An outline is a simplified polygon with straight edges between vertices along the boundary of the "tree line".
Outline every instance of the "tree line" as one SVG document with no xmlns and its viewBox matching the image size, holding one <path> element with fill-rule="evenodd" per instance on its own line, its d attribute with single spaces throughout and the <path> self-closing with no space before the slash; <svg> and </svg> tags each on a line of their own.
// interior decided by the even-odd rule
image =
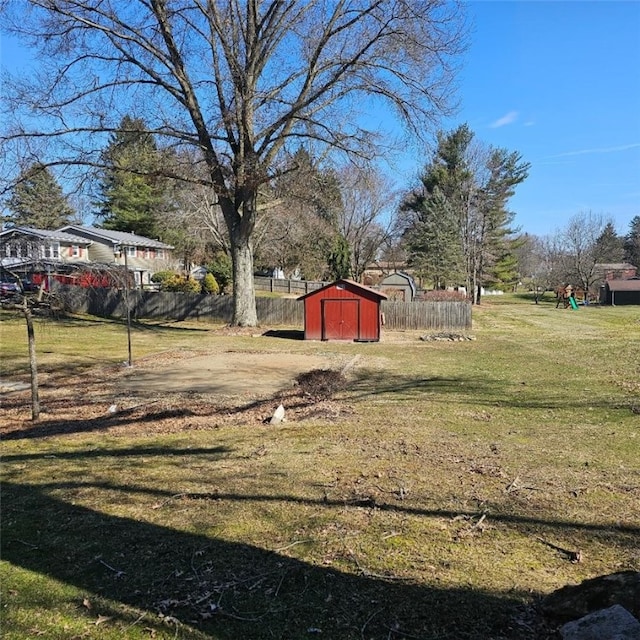
<svg viewBox="0 0 640 640">
<path fill-rule="evenodd" d="M 481 144 L 466 124 L 448 132 L 438 131 L 436 147 L 414 185 L 398 192 L 379 169 L 349 165 L 337 167 L 319 161 L 301 146 L 287 160 L 285 171 L 260 191 L 254 251 L 256 269 L 276 268 L 286 276 L 312 280 L 361 279 L 367 265 L 378 259 L 409 267 L 428 288 L 464 286 L 473 302 L 479 303 L 482 287 L 509 289 L 523 283 L 537 292 L 570 282 L 591 291 L 601 275 L 596 265 L 623 262 L 640 265 L 640 215 L 632 219 L 627 236 L 618 236 L 612 223 L 601 215 L 581 212 L 572 217 L 566 228 L 542 239 L 513 228 L 515 213 L 509 209 L 509 199 L 528 174 L 529 166 L 518 153 Z M 193 179 L 168 178 L 166 168 L 171 165 L 174 176 L 181 171 L 198 172 L 198 165 L 171 148 L 160 148 L 143 120 L 125 116 L 103 151 L 101 169 L 95 176 L 92 206 L 100 227 L 157 238 L 176 247 L 176 254 L 185 265 L 207 265 L 220 289 L 226 290 L 232 282 L 231 241 L 213 190 L 205 184 L 195 185 Z M 6 203 L 5 223 L 53 230 L 80 218 L 49 167 L 36 163 L 22 171 Z"/>
<path fill-rule="evenodd" d="M 234 325 L 256 325 L 253 273 L 266 265 L 312 279 L 350 276 L 359 280 L 366 264 L 375 258 L 406 262 L 431 286 L 464 285 L 475 303 L 485 285 L 511 286 L 522 279 L 524 255 L 532 262 L 531 240 L 516 229 L 509 201 L 530 168 L 517 152 L 481 144 L 466 124 L 450 132 L 437 130 L 441 117 L 452 113 L 454 83 L 460 57 L 467 47 L 469 31 L 463 4 L 446 0 L 360 0 L 285 2 L 278 0 L 136 0 L 126 3 L 109 0 L 29 0 L 9 4 L 0 15 L 0 29 L 20 39 L 38 55 L 38 73 L 6 78 L 3 86 L 8 115 L 0 136 L 0 172 L 7 186 L 10 223 L 54 227 L 76 216 L 58 183 L 85 186 L 90 208 L 103 226 L 159 238 L 173 245 L 184 263 L 216 264 L 230 271 L 234 289 Z M 424 165 L 419 182 L 398 195 L 375 161 L 410 140 L 419 154 L 435 136 L 435 150 L 417 162 Z M 386 122 L 400 123 L 405 136 L 397 140 L 397 129 Z"/>
</svg>

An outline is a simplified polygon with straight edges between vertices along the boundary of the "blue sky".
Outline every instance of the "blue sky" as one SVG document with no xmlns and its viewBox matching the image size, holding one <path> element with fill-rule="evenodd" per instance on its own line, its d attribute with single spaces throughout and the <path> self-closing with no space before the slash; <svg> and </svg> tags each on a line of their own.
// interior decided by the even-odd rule
<svg viewBox="0 0 640 640">
<path fill-rule="evenodd" d="M 621 2 L 602 0 L 597 2 L 481 1 L 467 3 L 469 15 L 474 24 L 470 47 L 460 77 L 461 112 L 444 127 L 450 129 L 466 121 L 481 142 L 519 152 L 531 165 L 529 179 L 519 186 L 510 208 L 516 212 L 516 224 L 529 233 L 544 235 L 564 226 L 571 216 L 587 211 L 612 218 L 618 231 L 626 234 L 631 219 L 640 213 L 640 1 Z"/>
<path fill-rule="evenodd" d="M 459 80 L 460 112 L 441 126 L 448 131 L 466 121 L 481 142 L 519 152 L 531 166 L 529 178 L 521 184 L 510 204 L 516 215 L 515 224 L 527 232 L 543 236 L 560 228 L 574 215 L 590 211 L 612 219 L 619 233 L 626 233 L 632 218 L 640 213 L 640 0 L 560 1 L 478 1 L 466 3 L 473 29 Z M 14 70 L 30 63 L 28 54 L 11 40 L 2 40 L 2 65 Z M 424 157 L 417 160 L 415 152 L 401 161 L 400 186 L 408 187 L 423 166 Z"/>
</svg>

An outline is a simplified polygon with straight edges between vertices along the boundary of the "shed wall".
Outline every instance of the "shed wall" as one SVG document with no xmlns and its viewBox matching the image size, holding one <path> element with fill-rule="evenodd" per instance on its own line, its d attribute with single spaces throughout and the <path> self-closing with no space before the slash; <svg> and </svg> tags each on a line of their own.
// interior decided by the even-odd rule
<svg viewBox="0 0 640 640">
<path fill-rule="evenodd" d="M 365 291 L 353 291 L 346 285 L 340 285 L 336 284 L 313 293 L 304 299 L 305 317 L 305 339 L 317 340 L 330 339 L 349 339 L 378 341 L 380 337 L 380 302 L 378 297 Z M 335 313 L 337 306 L 329 304 L 325 306 L 322 301 L 339 301 L 342 300 L 352 300 L 358 302 L 357 324 L 357 334 L 352 338 L 345 336 L 341 338 L 336 335 L 331 327 L 325 327 L 325 308 L 331 314 Z M 353 307 L 348 304 L 345 308 L 349 315 L 348 321 L 350 322 L 353 314 Z M 336 323 L 333 314 L 329 319 L 330 325 Z"/>
</svg>

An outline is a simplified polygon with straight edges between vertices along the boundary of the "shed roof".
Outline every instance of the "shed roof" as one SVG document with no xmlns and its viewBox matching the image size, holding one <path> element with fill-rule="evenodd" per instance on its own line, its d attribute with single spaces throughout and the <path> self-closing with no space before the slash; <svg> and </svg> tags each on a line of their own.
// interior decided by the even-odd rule
<svg viewBox="0 0 640 640">
<path fill-rule="evenodd" d="M 610 291 L 640 291 L 640 278 L 635 278 L 631 279 L 625 279 L 611 280 L 607 281 L 606 285 Z"/>
<path fill-rule="evenodd" d="M 388 296 L 381 292 L 351 280 L 347 279 L 339 279 L 320 288 L 309 292 L 297 298 L 298 300 L 302 300 L 320 292 L 342 283 L 347 284 L 352 288 L 374 295 L 381 299 L 387 299 Z"/>
<path fill-rule="evenodd" d="M 394 277 L 398 277 L 405 281 L 407 285 L 411 288 L 412 293 L 415 297 L 416 291 L 416 287 L 415 282 L 411 275 L 401 271 L 396 271 L 389 274 L 382 279 L 380 283 L 381 286 L 386 286 L 391 284 Z"/>
</svg>

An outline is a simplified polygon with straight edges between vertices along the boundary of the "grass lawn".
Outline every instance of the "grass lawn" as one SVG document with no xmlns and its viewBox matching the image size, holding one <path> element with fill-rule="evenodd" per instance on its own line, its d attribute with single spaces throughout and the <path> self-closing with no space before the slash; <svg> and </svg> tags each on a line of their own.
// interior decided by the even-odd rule
<svg viewBox="0 0 640 640">
<path fill-rule="evenodd" d="M 32 425 L 27 390 L 2 397 L 2 487 L 1 632 L 4 640 L 42 637 L 49 639 L 297 639 L 320 637 L 334 640 L 546 638 L 534 607 L 542 595 L 590 577 L 640 567 L 640 307 L 558 309 L 549 300 L 535 306 L 527 297 L 505 296 L 474 308 L 473 341 L 419 341 L 420 332 L 386 333 L 380 343 L 358 344 L 308 342 L 263 336 L 203 323 L 142 323 L 133 328 L 134 358 L 171 369 L 177 356 L 236 351 L 319 355 L 351 363 L 341 389 L 331 397 L 312 397 L 297 390 L 267 398 L 168 393 L 141 398 L 125 394 L 126 331 L 121 323 L 83 317 L 36 323 L 43 416 Z M 0 316 L 1 379 L 28 381 L 25 322 L 6 314 Z M 289 419 L 277 426 L 262 423 L 282 400 Z M 110 416 L 112 403 L 127 410 Z"/>
</svg>

